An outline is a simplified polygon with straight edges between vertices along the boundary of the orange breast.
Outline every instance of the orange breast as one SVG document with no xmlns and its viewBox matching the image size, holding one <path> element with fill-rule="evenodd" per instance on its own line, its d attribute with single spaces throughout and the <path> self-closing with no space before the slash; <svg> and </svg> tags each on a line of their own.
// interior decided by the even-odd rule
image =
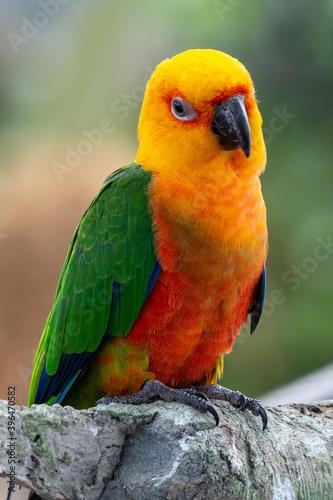
<svg viewBox="0 0 333 500">
<path fill-rule="evenodd" d="M 235 337 L 246 320 L 252 297 L 253 289 L 262 271 L 267 251 L 267 239 L 265 206 L 262 198 L 259 180 L 256 176 L 241 182 L 235 175 L 223 189 L 216 183 L 211 183 L 200 191 L 159 176 L 154 176 L 150 188 L 151 212 L 155 225 L 155 238 L 158 256 L 162 268 L 156 283 L 127 339 L 131 341 L 144 341 L 147 345 L 149 361 L 149 370 L 156 378 L 169 385 L 182 386 L 207 379 L 216 366 L 220 356 L 230 351 Z"/>
</svg>

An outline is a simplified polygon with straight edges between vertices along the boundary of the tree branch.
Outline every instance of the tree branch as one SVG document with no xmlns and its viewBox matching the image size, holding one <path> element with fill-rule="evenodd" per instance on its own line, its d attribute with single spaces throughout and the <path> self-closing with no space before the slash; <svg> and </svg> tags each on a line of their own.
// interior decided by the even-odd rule
<svg viewBox="0 0 333 500">
<path fill-rule="evenodd" d="M 32 489 L 45 499 L 92 500 L 121 499 L 132 500 L 229 498 L 228 499 L 258 498 L 273 499 L 297 498 L 326 499 L 333 498 L 333 400 L 314 405 L 289 405 L 268 409 L 269 418 L 268 429 L 262 433 L 260 421 L 247 412 L 241 412 L 224 403 L 213 401 L 221 416 L 220 426 L 216 428 L 211 415 L 203 415 L 184 405 L 160 402 L 138 406 L 110 405 L 79 411 L 69 407 L 37 405 L 31 408 L 15 407 L 15 434 L 8 439 L 8 403 L 0 400 L 0 475 L 5 476 L 10 472 L 10 457 L 15 458 L 14 473 L 16 483 Z"/>
</svg>

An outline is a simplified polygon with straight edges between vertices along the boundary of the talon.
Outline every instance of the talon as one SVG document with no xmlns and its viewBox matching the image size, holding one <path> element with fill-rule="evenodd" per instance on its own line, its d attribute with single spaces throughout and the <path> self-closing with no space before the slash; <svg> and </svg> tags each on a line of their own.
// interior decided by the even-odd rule
<svg viewBox="0 0 333 500">
<path fill-rule="evenodd" d="M 207 403 L 206 410 L 209 412 L 213 415 L 215 419 L 216 425 L 217 427 L 219 424 L 219 420 L 220 422 L 219 416 L 216 410 L 212 405 L 208 404 Z"/>
<path fill-rule="evenodd" d="M 194 395 L 203 399 L 206 401 L 209 401 L 208 397 L 203 393 L 199 391 L 194 391 L 193 393 Z"/>
<path fill-rule="evenodd" d="M 268 416 L 266 411 L 264 407 L 260 406 L 259 406 L 258 410 L 262 419 L 263 425 L 263 432 L 266 429 L 268 421 Z"/>
</svg>

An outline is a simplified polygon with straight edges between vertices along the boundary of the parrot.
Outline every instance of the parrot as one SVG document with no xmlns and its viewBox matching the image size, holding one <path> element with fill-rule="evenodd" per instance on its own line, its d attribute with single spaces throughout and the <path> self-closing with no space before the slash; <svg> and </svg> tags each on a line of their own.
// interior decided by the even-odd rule
<svg viewBox="0 0 333 500">
<path fill-rule="evenodd" d="M 218 426 L 219 416 L 210 399 L 223 400 L 262 419 L 264 430 L 267 425 L 267 412 L 259 401 L 223 387 L 218 383 L 222 375 L 224 356 L 230 352 L 235 338 L 250 314 L 251 335 L 258 325 L 264 305 L 268 242 L 265 205 L 259 177 L 266 167 L 266 151 L 262 130 L 262 122 L 250 74 L 238 60 L 220 51 L 211 49 L 190 49 L 163 61 L 156 67 L 147 84 L 138 124 L 139 145 L 135 161 L 111 173 L 84 214 L 75 231 L 60 276 L 52 308 L 46 322 L 33 365 L 28 404 L 68 405 L 81 410 L 101 403 L 140 404 L 158 399 L 182 403 L 213 415 Z"/>
</svg>

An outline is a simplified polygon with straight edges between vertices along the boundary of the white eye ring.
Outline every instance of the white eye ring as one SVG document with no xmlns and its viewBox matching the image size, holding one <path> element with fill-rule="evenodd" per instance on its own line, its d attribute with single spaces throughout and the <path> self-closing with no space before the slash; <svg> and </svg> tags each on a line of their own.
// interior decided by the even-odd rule
<svg viewBox="0 0 333 500">
<path fill-rule="evenodd" d="M 195 110 L 190 103 L 189 103 L 185 100 L 179 97 L 175 97 L 172 99 L 171 106 L 171 111 L 174 116 L 179 120 L 184 121 L 189 121 L 193 120 L 198 117 L 198 116 Z"/>
</svg>

